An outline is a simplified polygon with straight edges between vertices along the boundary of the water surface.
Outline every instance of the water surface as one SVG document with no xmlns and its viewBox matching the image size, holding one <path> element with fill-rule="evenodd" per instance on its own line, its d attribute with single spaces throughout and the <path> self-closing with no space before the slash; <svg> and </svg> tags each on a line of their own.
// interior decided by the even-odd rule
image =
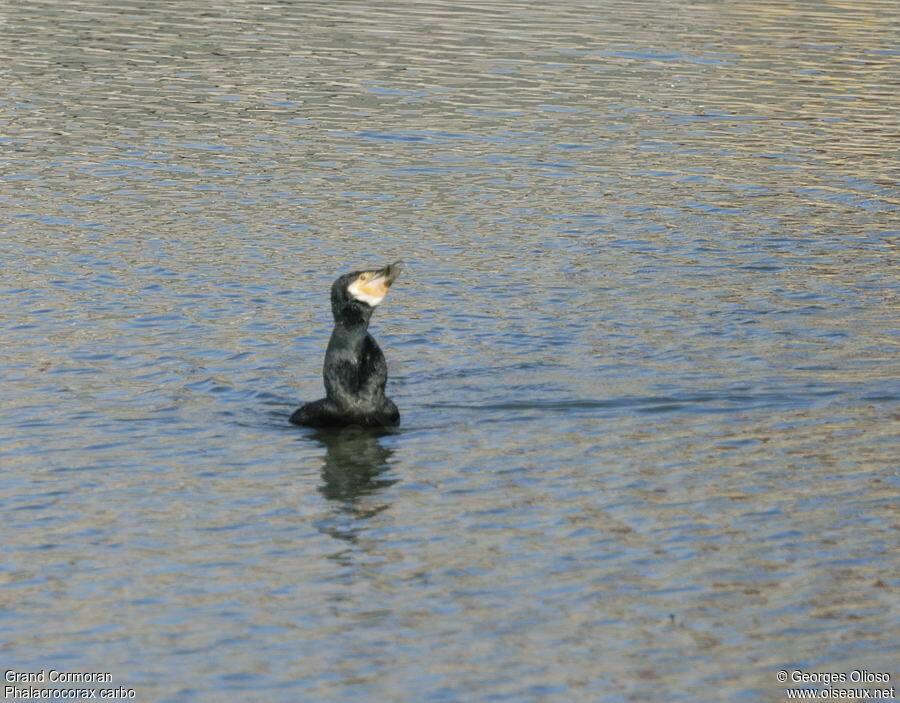
<svg viewBox="0 0 900 703">
<path fill-rule="evenodd" d="M 899 672 L 898 654 L 898 404 L 897 286 L 900 12 L 894 2 L 386 2 L 156 3 L 47 0 L 0 7 L 0 289 L 3 295 L 0 421 L 0 652 L 6 670 L 106 671 L 145 701 L 667 701 L 782 700 L 777 670 Z M 321 396 L 321 361 L 331 327 L 327 289 L 338 273 L 400 259 L 408 265 L 371 325 L 386 354 L 403 425 L 395 434 L 315 433 L 286 423 L 298 403 Z"/>
</svg>

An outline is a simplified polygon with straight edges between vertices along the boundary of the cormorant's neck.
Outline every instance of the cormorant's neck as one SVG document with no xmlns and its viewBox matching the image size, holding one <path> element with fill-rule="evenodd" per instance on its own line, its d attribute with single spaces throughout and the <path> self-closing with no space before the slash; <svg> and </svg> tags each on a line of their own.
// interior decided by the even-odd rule
<svg viewBox="0 0 900 703">
<path fill-rule="evenodd" d="M 335 324 L 330 338 L 327 356 L 338 352 L 351 354 L 354 358 L 358 356 L 367 334 L 369 316 L 360 311 L 352 304 L 339 309 L 335 315 Z"/>
<path fill-rule="evenodd" d="M 334 311 L 335 327 L 336 330 L 340 327 L 348 331 L 362 331 L 364 334 L 367 328 L 373 311 L 371 307 L 354 301 L 343 305 L 338 309 Z"/>
</svg>

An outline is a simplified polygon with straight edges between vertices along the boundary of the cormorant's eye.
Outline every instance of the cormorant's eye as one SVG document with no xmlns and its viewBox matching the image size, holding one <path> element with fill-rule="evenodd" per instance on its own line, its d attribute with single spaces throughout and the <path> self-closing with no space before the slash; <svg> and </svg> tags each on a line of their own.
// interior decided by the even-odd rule
<svg viewBox="0 0 900 703">
<path fill-rule="evenodd" d="M 360 282 L 365 282 L 369 280 L 371 278 L 371 274 L 369 273 L 362 273 L 359 277 Z"/>
</svg>

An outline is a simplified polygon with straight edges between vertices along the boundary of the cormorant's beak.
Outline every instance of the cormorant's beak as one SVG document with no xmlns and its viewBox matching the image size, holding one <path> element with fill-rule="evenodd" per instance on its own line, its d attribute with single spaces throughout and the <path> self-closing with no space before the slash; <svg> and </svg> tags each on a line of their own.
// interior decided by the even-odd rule
<svg viewBox="0 0 900 703">
<path fill-rule="evenodd" d="M 388 289 L 399 276 L 401 271 L 402 261 L 397 261 L 388 265 L 383 269 L 377 272 L 373 282 L 378 281 L 383 284 Z"/>
<path fill-rule="evenodd" d="M 348 292 L 355 298 L 372 306 L 376 306 L 383 300 L 392 284 L 400 274 L 402 261 L 397 261 L 380 270 L 373 272 L 363 272 L 348 288 Z"/>
</svg>

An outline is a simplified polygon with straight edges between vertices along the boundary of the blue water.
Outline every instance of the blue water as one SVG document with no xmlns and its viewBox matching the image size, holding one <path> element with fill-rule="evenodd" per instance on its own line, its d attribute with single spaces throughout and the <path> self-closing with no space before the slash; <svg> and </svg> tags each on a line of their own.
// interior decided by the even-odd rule
<svg viewBox="0 0 900 703">
<path fill-rule="evenodd" d="M 8 75 L 0 92 L 0 229 L 4 391 L 0 407 L 0 661 L 11 672 L 104 672 L 143 701 L 772 701 L 787 696 L 776 672 L 897 672 L 898 339 L 896 77 L 900 64 L 896 4 L 755 3 L 753 7 L 667 3 L 402 3 L 150 4 L 79 0 L 10 6 L 3 12 L 0 53 Z M 315 433 L 286 422 L 298 404 L 322 396 L 321 363 L 331 326 L 328 289 L 338 274 L 403 258 L 408 265 L 371 323 L 389 365 L 389 391 L 404 419 L 396 432 Z"/>
</svg>

